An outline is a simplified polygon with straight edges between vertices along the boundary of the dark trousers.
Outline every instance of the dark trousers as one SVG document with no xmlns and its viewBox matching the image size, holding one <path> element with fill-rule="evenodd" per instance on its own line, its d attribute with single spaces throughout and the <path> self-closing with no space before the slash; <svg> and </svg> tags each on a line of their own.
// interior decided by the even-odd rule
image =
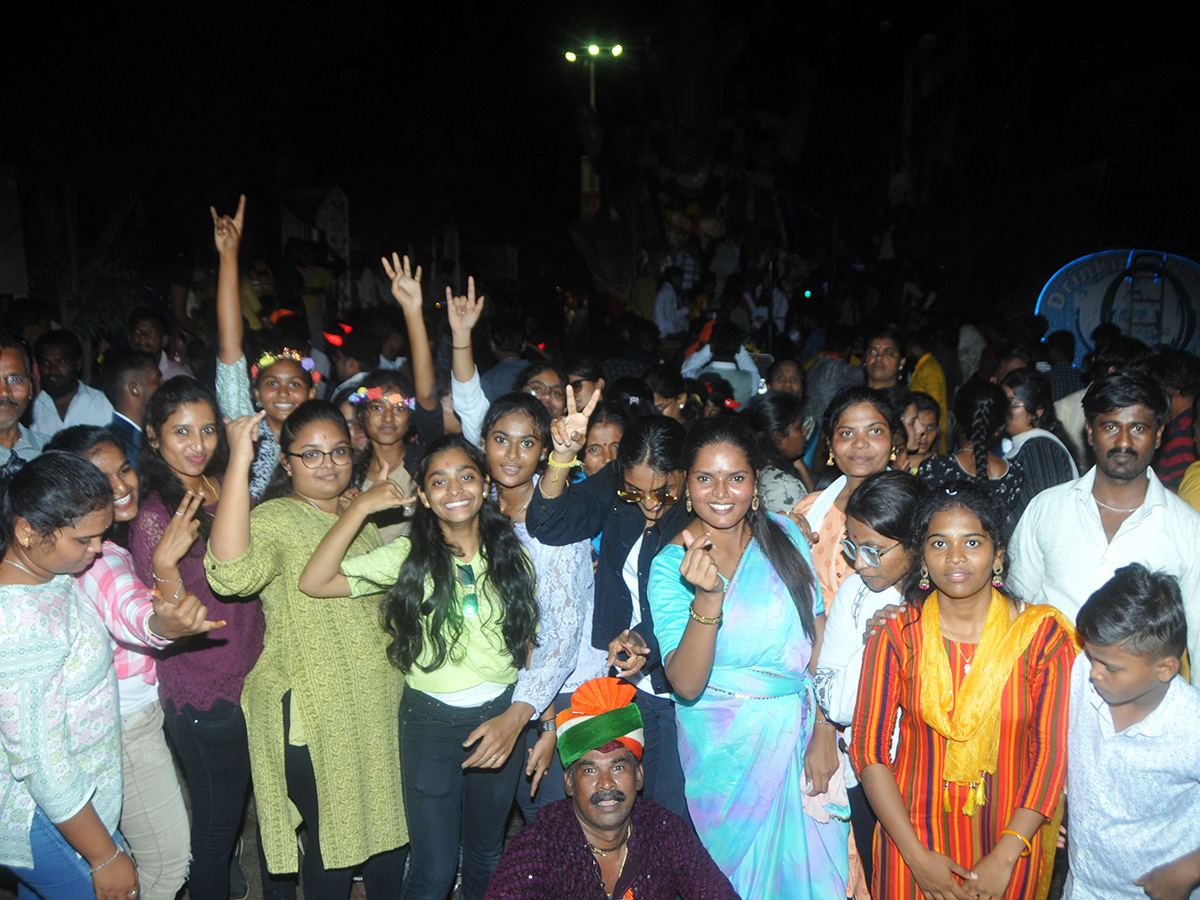
<svg viewBox="0 0 1200 900">
<path fill-rule="evenodd" d="M 492 873 L 501 858 L 507 821 L 524 761 L 519 740 L 502 769 L 462 769 L 462 764 L 474 750 L 463 745 L 469 734 L 482 723 L 504 712 L 511 704 L 512 688 L 482 707 L 454 708 L 410 687 L 404 691 L 399 720 L 400 755 L 406 811 L 411 838 L 409 875 L 404 884 L 403 900 L 444 900 L 454 884 L 460 844 L 464 855 L 460 900 L 482 900 Z"/>
<path fill-rule="evenodd" d="M 518 782 L 516 798 L 526 825 L 531 823 L 540 809 L 551 802 L 565 798 L 564 774 L 559 755 L 556 750 L 552 755 L 549 767 L 539 784 L 536 795 L 530 797 L 531 777 L 524 774 L 523 768 Z M 516 752 L 520 753 L 524 765 L 541 735 L 535 721 L 526 727 L 517 744 Z M 558 694 L 555 700 L 556 713 L 570 708 L 571 693 Z"/>
<path fill-rule="evenodd" d="M 308 747 L 285 744 L 285 771 L 288 795 L 299 811 L 307 828 L 307 839 L 301 872 L 301 882 L 306 900 L 348 900 L 355 868 L 326 869 L 320 850 L 320 826 L 318 796 L 315 774 Z M 407 846 L 370 857 L 361 868 L 367 897 L 396 898 L 400 893 L 407 851 Z M 283 697 L 284 733 L 288 735 L 290 728 L 290 691 Z"/>
<path fill-rule="evenodd" d="M 642 795 L 665 807 L 691 824 L 684 792 L 685 781 L 679 754 L 674 702 L 638 689 L 634 700 L 642 714 L 645 740 L 643 756 L 644 784 Z"/>
<path fill-rule="evenodd" d="M 219 699 L 210 710 L 197 711 L 186 705 L 178 711 L 169 700 L 164 706 L 166 728 L 183 766 L 192 805 L 191 846 L 192 859 L 188 888 L 191 900 L 228 900 L 231 856 L 239 833 L 250 779 L 250 765 L 246 724 L 241 707 Z"/>
<path fill-rule="evenodd" d="M 868 799 L 864 787 L 860 784 L 847 790 L 851 814 L 851 823 L 857 849 L 868 887 L 872 884 L 873 874 L 873 843 L 877 819 Z"/>
</svg>

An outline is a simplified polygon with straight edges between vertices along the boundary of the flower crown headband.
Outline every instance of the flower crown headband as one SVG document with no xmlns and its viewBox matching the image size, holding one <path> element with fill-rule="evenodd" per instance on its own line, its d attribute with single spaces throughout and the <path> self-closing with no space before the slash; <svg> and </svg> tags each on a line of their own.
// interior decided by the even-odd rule
<svg viewBox="0 0 1200 900">
<path fill-rule="evenodd" d="M 278 353 L 264 352 L 259 358 L 257 362 L 251 366 L 250 373 L 252 378 L 256 378 L 260 372 L 285 359 L 289 359 L 299 363 L 302 369 L 309 374 L 314 385 L 320 383 L 321 377 L 319 370 L 315 369 L 315 364 L 312 358 L 304 356 L 297 351 L 289 348 L 285 348 Z"/>
<path fill-rule="evenodd" d="M 354 405 L 379 400 L 385 400 L 394 406 L 402 406 L 410 410 L 415 407 L 415 398 L 406 398 L 397 391 L 384 396 L 382 386 L 378 386 L 368 389 L 361 386 L 347 398 Z"/>
</svg>

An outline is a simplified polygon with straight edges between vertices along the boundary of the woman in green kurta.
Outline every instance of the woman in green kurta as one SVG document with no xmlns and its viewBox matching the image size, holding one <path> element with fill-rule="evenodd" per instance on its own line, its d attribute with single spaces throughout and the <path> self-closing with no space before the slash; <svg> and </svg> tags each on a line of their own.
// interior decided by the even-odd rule
<svg viewBox="0 0 1200 900">
<path fill-rule="evenodd" d="M 260 414 L 230 423 L 230 461 L 205 560 L 209 581 L 217 591 L 242 596 L 261 595 L 267 626 L 262 656 L 246 679 L 242 697 L 248 728 L 258 816 L 268 868 L 274 874 L 297 871 L 295 828 L 289 812 L 289 797 L 303 816 L 309 833 L 302 874 L 306 898 L 347 898 L 354 867 L 362 863 L 368 894 L 381 897 L 398 897 L 408 837 L 402 798 L 396 723 L 403 683 L 387 659 L 388 638 L 382 626 L 377 597 L 316 599 L 301 593 L 297 583 L 306 562 L 339 515 L 339 498 L 351 479 L 351 446 L 341 413 L 330 403 L 312 400 L 299 406 L 282 426 L 280 467 L 266 501 L 250 512 L 248 478 Z M 348 555 L 356 556 L 381 546 L 377 528 L 368 524 L 355 538 Z"/>
</svg>

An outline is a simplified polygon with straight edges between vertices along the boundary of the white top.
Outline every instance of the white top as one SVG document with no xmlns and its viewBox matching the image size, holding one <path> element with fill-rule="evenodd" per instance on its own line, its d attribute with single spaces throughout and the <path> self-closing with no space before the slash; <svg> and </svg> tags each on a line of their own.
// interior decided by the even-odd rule
<svg viewBox="0 0 1200 900">
<path fill-rule="evenodd" d="M 654 313 L 655 323 L 663 337 L 687 331 L 688 324 L 688 309 L 681 304 L 678 294 L 671 282 L 664 282 L 657 295 L 654 306 Z"/>
<path fill-rule="evenodd" d="M 899 605 L 904 600 L 894 586 L 879 592 L 872 591 L 856 572 L 852 572 L 842 583 L 828 612 L 814 682 L 818 702 L 835 723 L 848 726 L 854 715 L 863 660 L 866 623 L 883 607 L 890 604 Z M 847 758 L 843 769 L 850 787 L 858 782 Z M 851 730 L 847 727 L 842 738 L 848 747 L 852 739 Z"/>
<path fill-rule="evenodd" d="M 1110 709 L 1089 682 L 1090 662 L 1082 653 L 1076 659 L 1071 677 L 1068 738 L 1069 856 L 1072 878 L 1065 893 L 1066 900 L 1144 900 L 1146 893 L 1132 882 L 1151 870 L 1200 848 L 1200 692 L 1177 675 L 1158 707 L 1142 721 L 1117 733 Z M 1191 892 L 1191 900 L 1200 900 L 1199 888 Z"/>
<path fill-rule="evenodd" d="M 641 621 L 640 598 L 639 559 L 645 535 L 644 531 L 631 548 L 622 569 L 622 576 L 632 598 L 632 610 L 630 630 L 636 630 Z M 625 680 L 644 692 L 666 699 L 672 699 L 672 692 L 655 693 L 651 680 L 644 670 Z"/>
<path fill-rule="evenodd" d="M 482 446 L 482 424 L 490 404 L 482 388 L 478 366 L 473 371 L 470 381 L 465 383 L 459 382 L 451 373 L 451 386 L 453 407 L 460 420 L 464 439 L 477 446 Z"/>
<path fill-rule="evenodd" d="M 60 430 L 75 425 L 90 425 L 103 427 L 111 424 L 114 409 L 102 392 L 86 385 L 80 380 L 75 395 L 70 402 L 66 417 L 60 418 L 54 401 L 46 391 L 40 392 L 33 402 L 32 431 L 38 435 L 43 443 L 47 441 Z"/>
<path fill-rule="evenodd" d="M 1167 492 L 1152 470 L 1146 470 L 1148 482 L 1144 504 L 1125 519 L 1110 543 L 1106 539 L 1097 504 L 1091 493 L 1095 476 L 1094 468 L 1078 479 L 1046 489 L 1034 498 L 1021 516 L 1009 545 L 1011 564 L 1008 583 L 1014 595 L 1030 603 L 1047 603 L 1061 610 L 1072 622 L 1088 597 L 1111 578 L 1117 568 L 1135 562 L 1177 577 L 1188 623 L 1188 644 L 1190 659 L 1200 659 L 1200 530 L 1200 515 L 1173 493 Z"/>
</svg>

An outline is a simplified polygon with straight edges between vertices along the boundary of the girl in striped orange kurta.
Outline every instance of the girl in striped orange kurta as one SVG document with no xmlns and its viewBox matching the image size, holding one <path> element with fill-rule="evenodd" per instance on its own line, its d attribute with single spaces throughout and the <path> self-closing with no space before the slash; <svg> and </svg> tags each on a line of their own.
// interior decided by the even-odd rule
<svg viewBox="0 0 1200 900">
<path fill-rule="evenodd" d="M 880 821 L 876 834 L 873 896 L 890 900 L 990 898 L 1033 898 L 1041 871 L 1041 829 L 1055 810 L 1065 783 L 1068 679 L 1076 648 L 1070 623 L 1050 607 L 1020 604 L 1001 593 L 1006 562 L 1001 536 L 1003 519 L 984 489 L 964 481 L 937 493 L 919 507 L 913 521 L 922 561 L 920 585 L 903 614 L 880 629 L 866 646 L 850 754 Z M 890 752 L 897 711 L 903 710 L 894 762 Z"/>
</svg>

